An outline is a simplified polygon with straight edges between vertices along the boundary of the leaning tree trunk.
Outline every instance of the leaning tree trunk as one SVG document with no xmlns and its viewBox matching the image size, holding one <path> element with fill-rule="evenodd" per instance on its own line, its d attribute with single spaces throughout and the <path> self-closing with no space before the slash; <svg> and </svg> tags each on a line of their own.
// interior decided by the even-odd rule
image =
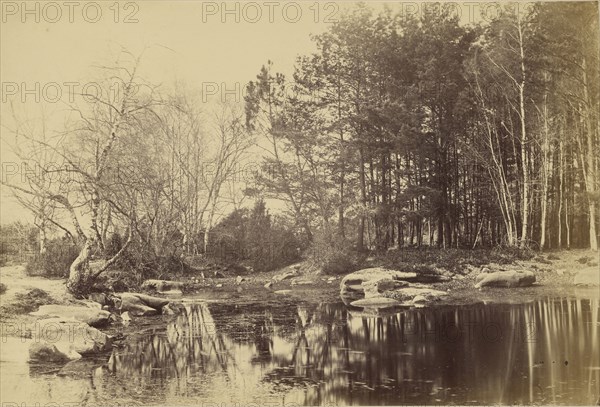
<svg viewBox="0 0 600 407">
<path fill-rule="evenodd" d="M 93 243 L 92 239 L 87 238 L 78 256 L 70 266 L 69 275 L 66 285 L 69 291 L 76 296 L 81 296 L 89 290 L 91 282 L 91 271 L 89 263 L 91 258 L 92 249 Z"/>
<path fill-rule="evenodd" d="M 68 290 L 77 297 L 81 297 L 89 293 L 99 275 L 117 262 L 124 254 L 127 250 L 133 239 L 133 233 L 134 225 L 130 224 L 128 231 L 128 236 L 126 241 L 118 252 L 111 258 L 103 263 L 101 267 L 92 270 L 90 263 L 92 252 L 95 242 L 93 238 L 87 238 L 78 256 L 70 266 L 69 275 L 66 285 Z"/>
</svg>

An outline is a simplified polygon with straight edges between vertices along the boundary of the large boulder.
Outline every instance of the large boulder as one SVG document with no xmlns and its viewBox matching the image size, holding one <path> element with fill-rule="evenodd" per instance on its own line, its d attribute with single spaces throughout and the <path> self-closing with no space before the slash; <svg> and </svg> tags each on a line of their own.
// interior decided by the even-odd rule
<svg viewBox="0 0 600 407">
<path fill-rule="evenodd" d="M 596 286 L 600 285 L 600 267 L 596 266 L 591 266 L 578 271 L 574 279 L 574 284 L 581 286 Z"/>
<path fill-rule="evenodd" d="M 102 309 L 82 306 L 60 305 L 41 305 L 38 311 L 30 313 L 30 315 L 41 317 L 55 317 L 82 322 L 94 327 L 102 327 L 107 325 L 115 318 L 111 316 L 111 313 Z"/>
<path fill-rule="evenodd" d="M 413 272 L 404 272 L 375 267 L 360 270 L 347 275 L 340 281 L 340 294 L 343 300 L 349 302 L 360 299 L 367 296 L 376 296 L 385 291 L 401 287 L 406 285 L 417 278 L 417 274 Z"/>
<path fill-rule="evenodd" d="M 476 288 L 489 287 L 500 287 L 507 288 L 531 286 L 536 280 L 535 275 L 529 271 L 497 271 L 499 272 L 487 273 L 482 273 L 477 276 L 475 286 Z"/>
<path fill-rule="evenodd" d="M 121 302 L 117 306 L 123 312 L 127 312 L 134 316 L 148 316 L 160 314 L 162 308 L 170 302 L 168 299 L 160 298 L 138 293 L 119 293 L 117 296 Z"/>
<path fill-rule="evenodd" d="M 112 349 L 112 338 L 96 329 L 83 322 L 79 322 L 63 318 L 51 318 L 41 320 L 37 322 L 38 328 L 29 349 L 29 359 L 32 361 L 46 361 L 57 362 L 80 359 L 82 355 L 95 354 Z"/>
</svg>

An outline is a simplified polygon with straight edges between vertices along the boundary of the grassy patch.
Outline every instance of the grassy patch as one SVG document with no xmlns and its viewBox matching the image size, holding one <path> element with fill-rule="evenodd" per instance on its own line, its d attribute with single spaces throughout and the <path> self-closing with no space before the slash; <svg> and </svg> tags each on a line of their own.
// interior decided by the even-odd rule
<svg viewBox="0 0 600 407">
<path fill-rule="evenodd" d="M 382 255 L 376 256 L 373 262 L 376 265 L 404 271 L 413 271 L 421 274 L 436 273 L 445 270 L 453 273 L 464 274 L 468 266 L 479 267 L 490 263 L 505 264 L 511 264 L 518 260 L 528 260 L 534 257 L 534 253 L 528 250 L 512 249 L 479 249 L 475 250 L 459 249 L 446 249 L 424 248 L 422 249 L 403 249 L 392 251 Z"/>
<path fill-rule="evenodd" d="M 55 302 L 46 291 L 36 288 L 35 288 L 23 293 L 16 293 L 15 298 L 12 302 L 0 306 L 0 316 L 3 318 L 13 315 L 26 314 L 37 310 L 42 305 L 51 304 Z"/>
</svg>

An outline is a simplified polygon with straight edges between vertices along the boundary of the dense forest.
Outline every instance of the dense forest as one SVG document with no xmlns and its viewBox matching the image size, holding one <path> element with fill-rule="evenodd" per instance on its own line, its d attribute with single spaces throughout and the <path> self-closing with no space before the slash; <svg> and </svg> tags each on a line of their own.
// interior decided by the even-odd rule
<svg viewBox="0 0 600 407">
<path fill-rule="evenodd" d="M 300 58 L 292 80 L 274 72 L 270 62 L 249 85 L 246 108 L 249 127 L 268 138 L 269 148 L 262 179 L 263 192 L 286 201 L 295 219 L 310 241 L 315 229 L 334 228 L 361 249 L 423 244 L 441 247 L 474 247 L 478 245 L 502 245 L 538 248 L 597 247 L 598 213 L 598 121 L 599 101 L 598 16 L 596 3 L 551 3 L 526 6 L 508 3 L 495 20 L 477 25 L 462 25 L 451 7 L 429 3 L 420 15 L 398 15 L 388 11 L 375 15 L 367 5 L 358 6 L 323 34 L 314 37 L 318 52 Z"/>
<path fill-rule="evenodd" d="M 202 111 L 196 95 L 177 87 L 168 91 L 143 79 L 139 73 L 140 58 L 125 52 L 117 65 L 105 68 L 106 92 L 80 95 L 83 103 L 72 105 L 64 128 L 52 131 L 44 120 L 28 120 L 15 113 L 11 149 L 27 166 L 15 179 L 3 175 L 2 182 L 34 216 L 42 255 L 56 234 L 78 250 L 70 269 L 69 289 L 76 292 L 126 256 L 142 261 L 158 257 L 203 254 L 227 239 L 237 250 L 236 261 L 248 244 L 255 257 L 265 256 L 265 246 L 276 241 L 284 256 L 291 258 L 318 242 L 359 252 L 413 246 L 456 248 L 507 246 L 540 250 L 577 247 L 597 249 L 599 190 L 598 182 L 600 82 L 597 3 L 562 3 L 507 4 L 495 18 L 467 25 L 445 4 L 430 3 L 418 14 L 397 13 L 392 6 L 380 12 L 358 3 L 314 39 L 315 53 L 299 57 L 291 78 L 277 72 L 275 62 L 268 61 L 247 86 L 243 105 L 224 102 L 213 112 Z M 254 160 L 260 150 L 260 170 L 248 174 L 246 164 Z M 271 215 L 267 206 L 275 201 L 284 203 L 284 212 Z M 90 266 L 90 259 L 105 259 L 101 266 Z"/>
</svg>

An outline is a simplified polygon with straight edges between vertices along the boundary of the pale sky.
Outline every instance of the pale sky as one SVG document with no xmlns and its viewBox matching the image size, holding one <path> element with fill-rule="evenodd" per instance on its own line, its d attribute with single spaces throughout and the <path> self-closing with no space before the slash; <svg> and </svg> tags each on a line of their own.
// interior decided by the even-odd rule
<svg viewBox="0 0 600 407">
<path fill-rule="evenodd" d="M 11 104 L 17 112 L 32 117 L 38 116 L 43 108 L 50 117 L 65 109 L 71 88 L 79 93 L 87 83 L 94 82 L 94 65 L 112 65 L 122 46 L 136 55 L 145 49 L 140 75 L 151 82 L 170 86 L 177 81 L 193 91 L 219 93 L 236 89 L 240 100 L 244 84 L 255 78 L 261 66 L 271 59 L 275 64 L 273 69 L 291 75 L 296 56 L 308 54 L 315 49 L 309 35 L 323 32 L 342 11 L 353 4 L 322 1 L 271 1 L 245 2 L 148 0 L 142 1 L 119 1 L 29 2 L 1 0 L 0 45 L 0 77 L 2 84 L 2 97 L 0 111 L 4 127 L 10 122 Z M 31 219 L 7 194 L 6 188 L 0 187 L 0 224 L 20 218 Z M 482 11 L 482 3 L 461 2 L 455 3 L 464 23 Z M 14 159 L 2 141 L 1 146 L 2 176 L 6 173 L 6 164 L 14 163 Z M 413 13 L 423 4 L 412 2 L 389 4 Z M 2 127 L 0 133 L 5 141 L 8 132 Z M 378 10 L 384 3 L 370 3 Z"/>
<path fill-rule="evenodd" d="M 111 65 L 122 46 L 136 55 L 145 50 L 141 67 L 141 76 L 152 82 L 171 86 L 176 80 L 191 90 L 218 93 L 238 89 L 238 97 L 248 81 L 254 79 L 261 66 L 269 60 L 274 61 L 276 70 L 291 74 L 296 56 L 309 53 L 314 49 L 309 34 L 322 32 L 328 26 L 327 17 L 334 18 L 343 6 L 332 3 L 298 2 L 259 2 L 250 4 L 241 2 L 157 1 L 117 2 L 112 1 L 76 2 L 72 7 L 62 2 L 47 3 L 2 1 L 0 72 L 2 87 L 1 120 L 5 126 L 11 121 L 11 102 L 17 112 L 36 118 L 42 108 L 51 116 L 67 108 L 63 102 L 68 102 L 70 89 L 80 90 L 87 84 L 94 81 L 95 65 Z M 1 188 L 0 224 L 20 219 L 33 219 Z M 9 165 L 15 161 L 3 141 L 1 156 L 4 176 Z M 8 132 L 3 128 L 0 132 L 5 139 Z"/>
</svg>

